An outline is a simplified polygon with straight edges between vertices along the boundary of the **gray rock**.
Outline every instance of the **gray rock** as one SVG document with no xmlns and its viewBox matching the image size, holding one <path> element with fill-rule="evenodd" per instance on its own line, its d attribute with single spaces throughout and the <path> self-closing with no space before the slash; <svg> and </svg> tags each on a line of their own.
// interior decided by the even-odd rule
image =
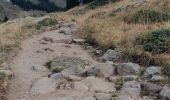
<svg viewBox="0 0 170 100">
<path fill-rule="evenodd" d="M 165 88 L 164 86 L 160 93 L 160 96 L 168 99 L 169 100 L 170 100 L 170 88 L 165 86 Z"/>
<path fill-rule="evenodd" d="M 49 66 L 51 70 L 56 69 L 56 68 L 59 69 L 64 69 L 77 66 L 80 67 L 81 66 L 85 66 L 87 63 L 87 61 L 85 61 L 79 58 L 75 57 L 70 57 L 62 56 L 60 57 L 61 56 L 57 57 L 51 61 L 50 66 Z"/>
<path fill-rule="evenodd" d="M 55 91 L 56 87 L 56 81 L 52 79 L 44 77 L 45 78 L 42 78 L 38 80 L 34 83 L 33 84 L 31 88 L 30 93 L 32 95 L 38 95 L 45 94 Z"/>
<path fill-rule="evenodd" d="M 82 100 L 95 100 L 97 99 L 92 96 L 86 96 L 88 97 L 83 97 Z"/>
<path fill-rule="evenodd" d="M 151 79 L 151 81 L 155 82 L 160 81 L 162 81 L 166 79 L 162 76 L 158 75 L 153 75 Z"/>
<path fill-rule="evenodd" d="M 62 71 L 61 72 L 63 76 L 67 78 L 71 78 L 70 75 L 81 75 L 85 72 L 85 68 L 84 70 L 81 66 L 75 66 L 73 67 L 67 68 Z"/>
<path fill-rule="evenodd" d="M 122 63 L 117 65 L 117 73 L 120 75 L 135 75 L 139 74 L 140 70 L 140 66 L 138 64 L 129 62 L 127 63 Z"/>
<path fill-rule="evenodd" d="M 133 99 L 134 99 L 138 98 L 141 92 L 141 88 L 140 84 L 136 81 L 129 81 L 124 83 L 122 88 L 118 97 L 121 98 L 119 97 L 129 96 Z"/>
<path fill-rule="evenodd" d="M 116 91 L 115 84 L 108 82 L 105 81 L 99 78 L 97 78 L 93 76 L 89 77 L 88 77 L 81 81 L 82 82 L 88 86 L 89 88 L 90 86 L 89 91 L 95 92 L 106 93 L 111 93 Z"/>
<path fill-rule="evenodd" d="M 119 54 L 119 53 L 114 50 L 110 49 L 106 51 L 106 52 L 101 58 L 102 61 L 113 61 L 113 60 L 118 58 Z"/>
<path fill-rule="evenodd" d="M 162 68 L 161 67 L 151 66 L 153 67 L 149 67 L 145 70 L 144 75 L 144 77 L 147 77 L 159 74 L 161 74 L 162 70 Z"/>
<path fill-rule="evenodd" d="M 132 99 L 130 95 L 123 95 L 119 96 L 116 100 L 134 100 L 133 97 Z"/>
<path fill-rule="evenodd" d="M 96 64 L 92 67 L 88 69 L 87 68 L 86 74 L 87 76 L 91 76 L 104 77 L 108 77 L 114 74 L 115 70 L 115 66 L 114 68 L 111 64 L 105 63 L 98 63 Z"/>
<path fill-rule="evenodd" d="M 127 76 L 122 76 L 124 81 L 133 81 L 137 79 L 139 77 L 136 75 L 125 75 Z"/>
<path fill-rule="evenodd" d="M 71 28 L 68 27 L 64 27 L 60 29 L 59 33 L 63 33 L 62 34 L 68 35 L 72 34 L 72 32 Z"/>
<path fill-rule="evenodd" d="M 96 93 L 95 96 L 97 99 L 98 100 L 111 100 L 112 99 L 112 95 L 111 94 L 101 93 Z"/>
<path fill-rule="evenodd" d="M 161 86 L 151 83 L 147 82 L 146 82 L 142 84 L 143 86 L 143 91 L 148 92 L 150 94 L 152 94 L 160 92 L 162 88 Z"/>
<path fill-rule="evenodd" d="M 49 78 L 57 80 L 64 78 L 64 76 L 60 73 L 56 73 L 49 76 L 51 77 Z"/>
<path fill-rule="evenodd" d="M 75 43 L 80 43 L 81 44 L 85 42 L 85 40 L 80 38 L 74 38 L 73 41 Z"/>
<path fill-rule="evenodd" d="M 88 91 L 88 85 L 87 87 L 84 83 L 80 82 L 74 82 L 73 85 L 73 89 L 80 91 L 88 92 L 86 91 Z"/>
</svg>

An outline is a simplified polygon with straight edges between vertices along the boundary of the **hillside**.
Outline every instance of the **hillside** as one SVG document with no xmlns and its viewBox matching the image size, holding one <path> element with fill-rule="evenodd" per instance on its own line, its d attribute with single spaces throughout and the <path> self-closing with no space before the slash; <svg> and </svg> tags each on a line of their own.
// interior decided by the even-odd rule
<svg viewBox="0 0 170 100">
<path fill-rule="evenodd" d="M 54 12 L 42 17 L 31 17 L 27 15 L 23 18 L 19 18 L 0 24 L 0 76 L 0 99 L 5 100 L 169 100 L 170 98 L 170 17 L 170 0 L 94 0 L 93 2 L 78 6 L 64 12 Z M 34 4 L 38 4 L 38 1 L 30 1 Z M 3 12 L 6 10 L 0 10 Z"/>
<path fill-rule="evenodd" d="M 0 22 L 8 20 L 10 20 L 18 18 L 22 18 L 28 16 L 38 17 L 42 16 L 46 14 L 46 12 L 42 11 L 35 10 L 33 11 L 34 10 L 26 11 L 25 11 L 19 7 L 15 5 L 14 5 L 10 2 L 6 0 L 1 0 L 0 3 Z"/>
<path fill-rule="evenodd" d="M 18 7 L 11 5 L 9 2 L 5 0 L 1 0 L 0 3 L 0 8 L 1 10 L 0 11 L 1 15 L 0 13 L 1 17 L 1 20 L 4 20 L 5 17 L 9 17 L 7 18 L 12 19 L 19 17 L 20 16 L 24 16 L 24 14 L 22 10 Z"/>
<path fill-rule="evenodd" d="M 139 38 L 147 38 L 147 34 L 164 29 L 165 29 L 169 30 L 170 26 L 169 20 L 170 18 L 170 1 L 168 0 L 162 0 L 161 2 L 158 0 L 125 0 L 115 3 L 108 4 L 103 6 L 98 6 L 92 3 L 86 6 L 81 7 L 73 9 L 67 12 L 67 15 L 71 16 L 77 21 L 81 24 L 81 28 L 78 30 L 77 35 L 85 38 L 93 44 L 99 45 L 100 46 L 105 49 L 107 48 L 117 49 L 126 54 L 128 60 L 134 61 L 145 65 L 155 65 L 159 64 L 157 60 L 161 60 L 159 62 L 165 61 L 165 59 L 169 60 L 168 53 L 169 52 L 167 49 L 164 51 L 159 51 L 160 48 L 153 48 L 151 47 L 155 45 L 153 44 L 148 44 L 148 46 L 150 45 L 152 46 L 147 48 L 152 48 L 151 50 L 146 48 L 145 49 L 145 44 L 143 44 L 137 43 Z M 169 48 L 169 46 L 166 47 Z"/>
</svg>

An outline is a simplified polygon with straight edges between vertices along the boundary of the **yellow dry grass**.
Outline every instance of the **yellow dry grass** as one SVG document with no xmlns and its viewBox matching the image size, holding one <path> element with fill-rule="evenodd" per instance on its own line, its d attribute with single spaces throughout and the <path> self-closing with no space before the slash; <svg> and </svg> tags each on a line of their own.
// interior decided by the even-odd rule
<svg viewBox="0 0 170 100">
<path fill-rule="evenodd" d="M 123 19 L 125 16 L 129 16 L 142 9 L 153 9 L 163 11 L 167 13 L 170 13 L 170 0 L 162 0 L 161 2 L 157 0 L 147 0 L 147 2 L 143 4 L 138 3 L 134 3 L 133 0 L 124 0 L 119 2 L 110 4 L 91 10 L 89 10 L 85 9 L 85 6 L 73 8 L 64 14 L 65 18 L 68 17 L 74 18 L 80 24 L 80 28 L 77 32 L 78 35 L 83 37 L 90 36 L 96 40 L 98 44 L 99 44 L 107 48 L 113 45 L 115 45 L 120 49 L 130 58 L 136 56 L 140 58 L 141 59 L 138 59 L 142 64 L 147 65 L 154 62 L 154 64 L 162 64 L 160 65 L 167 64 L 165 65 L 170 64 L 170 55 L 168 54 L 161 54 L 155 55 L 149 52 L 144 51 L 142 47 L 136 46 L 134 45 L 135 39 L 141 35 L 144 35 L 150 32 L 161 29 L 170 29 L 170 23 L 169 21 L 165 22 L 150 24 L 130 24 L 126 23 Z M 119 12 L 115 14 L 113 14 L 113 10 L 118 8 L 122 8 L 123 7 L 125 8 Z M 170 73 L 170 68 L 169 71 Z"/>
</svg>

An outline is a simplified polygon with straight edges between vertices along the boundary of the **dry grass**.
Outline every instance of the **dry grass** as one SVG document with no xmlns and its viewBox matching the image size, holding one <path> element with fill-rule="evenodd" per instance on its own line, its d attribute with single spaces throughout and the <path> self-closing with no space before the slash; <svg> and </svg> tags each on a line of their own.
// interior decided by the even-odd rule
<svg viewBox="0 0 170 100">
<path fill-rule="evenodd" d="M 144 48 L 136 44 L 136 39 L 140 36 L 146 35 L 147 33 L 161 29 L 170 29 L 170 22 L 168 21 L 159 23 L 141 24 L 131 24 L 124 21 L 124 17 L 127 16 L 131 16 L 140 10 L 149 9 L 160 11 L 170 14 L 170 1 L 168 0 L 161 0 L 161 2 L 157 0 L 147 0 L 147 3 L 142 4 L 138 3 L 135 4 L 132 0 L 124 0 L 113 4 L 109 4 L 92 10 L 85 10 L 86 6 L 78 7 L 77 7 L 65 13 L 65 16 L 70 16 L 75 19 L 79 22 L 81 26 L 77 32 L 78 35 L 82 37 L 89 37 L 99 44 L 106 48 L 111 48 L 114 44 L 118 49 L 122 50 L 128 59 L 129 60 L 135 61 L 147 66 L 150 65 L 162 65 L 162 66 L 166 65 L 166 66 L 170 64 L 170 54 L 154 54 L 151 52 L 147 52 L 142 49 Z M 122 9 L 117 12 L 118 13 L 112 13 L 114 12 L 112 11 L 117 9 Z M 170 72 L 170 67 L 165 67 L 165 69 L 169 69 L 168 72 Z"/>
</svg>

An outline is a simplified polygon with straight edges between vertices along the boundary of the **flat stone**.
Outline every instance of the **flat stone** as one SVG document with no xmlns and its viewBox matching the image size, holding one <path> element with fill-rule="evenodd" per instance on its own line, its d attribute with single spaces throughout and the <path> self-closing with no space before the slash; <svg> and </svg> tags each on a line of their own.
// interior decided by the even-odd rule
<svg viewBox="0 0 170 100">
<path fill-rule="evenodd" d="M 155 75 L 161 74 L 162 70 L 162 68 L 157 66 L 150 66 L 152 67 L 148 67 L 145 71 L 144 73 L 144 77 L 149 77 Z"/>
<path fill-rule="evenodd" d="M 112 95 L 111 94 L 101 93 L 96 93 L 95 96 L 97 99 L 98 100 L 111 100 L 112 99 Z"/>
<path fill-rule="evenodd" d="M 139 83 L 140 82 L 134 81 L 127 81 L 129 82 L 125 82 L 122 87 L 122 88 L 118 97 L 121 98 L 125 96 L 129 96 L 133 99 L 137 99 L 139 96 L 141 92 L 141 87 Z"/>
<path fill-rule="evenodd" d="M 58 69 L 64 69 L 72 67 L 76 67 L 79 66 L 77 67 L 84 66 L 87 64 L 87 61 L 80 59 L 82 58 L 72 57 L 63 56 L 59 56 L 57 57 L 51 61 L 49 68 L 52 70 L 57 68 Z"/>
<path fill-rule="evenodd" d="M 73 67 L 67 68 L 62 71 L 61 72 L 62 75 L 67 78 L 71 79 L 76 78 L 72 76 L 81 76 L 85 71 L 85 69 L 80 66 L 75 66 Z M 79 80 L 79 79 L 78 78 L 78 80 Z"/>
<path fill-rule="evenodd" d="M 81 81 L 82 82 L 88 86 L 89 88 L 90 86 L 89 91 L 95 92 L 106 93 L 111 93 L 116 91 L 115 84 L 108 82 L 105 81 L 99 78 L 97 78 L 93 76 L 89 77 L 88 77 Z"/>
<path fill-rule="evenodd" d="M 49 76 L 51 77 L 49 78 L 57 80 L 64 78 L 64 76 L 60 73 L 55 73 Z"/>
<path fill-rule="evenodd" d="M 160 93 L 159 93 L 161 97 L 167 98 L 167 100 L 170 100 L 170 88 L 165 86 L 164 88 L 163 86 L 163 88 Z"/>
<path fill-rule="evenodd" d="M 86 75 L 89 76 L 104 77 L 108 77 L 114 74 L 115 72 L 115 67 L 112 65 L 108 63 L 98 63 L 96 64 L 92 67 L 88 69 L 87 68 Z"/>
<path fill-rule="evenodd" d="M 152 83 L 147 82 L 143 83 L 143 91 L 145 91 L 149 93 L 150 94 L 154 94 L 160 92 L 162 88 L 161 86 L 160 86 Z"/>
<path fill-rule="evenodd" d="M 88 86 L 81 82 L 74 82 L 73 85 L 74 83 L 73 88 L 74 89 L 80 91 L 82 91 L 87 92 L 88 90 Z"/>
<path fill-rule="evenodd" d="M 120 75 L 135 75 L 139 74 L 140 70 L 140 66 L 138 64 L 129 62 L 127 63 L 121 63 L 117 65 L 117 73 Z"/>
<path fill-rule="evenodd" d="M 40 80 L 35 81 L 35 83 L 33 83 L 33 84 L 30 91 L 31 95 L 38 95 L 45 94 L 55 91 L 56 87 L 56 81 L 52 79 L 44 77 L 45 78 L 38 79 Z"/>
<path fill-rule="evenodd" d="M 151 79 L 151 81 L 155 82 L 160 81 L 164 81 L 166 79 L 162 76 L 158 75 L 153 75 Z"/>
<path fill-rule="evenodd" d="M 113 61 L 114 59 L 118 59 L 119 53 L 114 50 L 110 49 L 108 50 L 107 50 L 105 54 L 100 58 L 102 61 Z"/>
</svg>

